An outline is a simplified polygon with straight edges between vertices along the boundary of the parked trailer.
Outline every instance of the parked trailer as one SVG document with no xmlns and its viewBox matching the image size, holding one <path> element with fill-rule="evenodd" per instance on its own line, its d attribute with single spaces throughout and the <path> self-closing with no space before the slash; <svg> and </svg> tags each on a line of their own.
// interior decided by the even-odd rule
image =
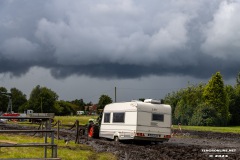
<svg viewBox="0 0 240 160">
<path fill-rule="evenodd" d="M 123 140 L 138 140 L 158 142 L 168 141 L 171 137 L 171 127 L 172 123 L 171 118 L 171 105 L 162 104 L 158 101 L 150 99 L 148 99 L 143 102 L 141 101 L 137 101 L 118 103 L 113 103 L 105 106 L 102 117 L 100 128 L 100 132 L 99 136 L 104 138 L 113 139 L 116 141 Z"/>
</svg>

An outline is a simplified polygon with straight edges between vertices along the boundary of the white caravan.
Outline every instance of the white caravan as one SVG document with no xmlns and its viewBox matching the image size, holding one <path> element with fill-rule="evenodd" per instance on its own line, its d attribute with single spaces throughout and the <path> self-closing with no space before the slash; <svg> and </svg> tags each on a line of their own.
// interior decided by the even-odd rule
<svg viewBox="0 0 240 160">
<path fill-rule="evenodd" d="M 105 106 L 102 117 L 99 136 L 105 138 L 114 139 L 115 141 L 122 140 L 139 140 L 156 141 L 154 142 L 163 141 L 168 141 L 171 136 L 171 127 L 172 123 L 171 118 L 171 105 L 162 104 L 158 101 L 150 99 L 148 99 L 143 102 L 141 101 L 137 101 L 117 103 L 113 103 Z"/>
</svg>

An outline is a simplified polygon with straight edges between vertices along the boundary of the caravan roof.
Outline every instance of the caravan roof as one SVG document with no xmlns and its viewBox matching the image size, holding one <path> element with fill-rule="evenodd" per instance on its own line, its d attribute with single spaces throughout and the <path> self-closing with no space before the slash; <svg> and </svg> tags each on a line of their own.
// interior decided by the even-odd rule
<svg viewBox="0 0 240 160">
<path fill-rule="evenodd" d="M 110 112 L 117 111 L 115 112 L 128 111 L 141 111 L 150 112 L 157 111 L 161 111 L 162 113 L 171 114 L 171 106 L 166 104 L 159 104 L 146 102 L 138 101 L 131 101 L 133 102 L 128 102 L 114 103 L 106 105 L 104 109 L 104 112 Z"/>
</svg>

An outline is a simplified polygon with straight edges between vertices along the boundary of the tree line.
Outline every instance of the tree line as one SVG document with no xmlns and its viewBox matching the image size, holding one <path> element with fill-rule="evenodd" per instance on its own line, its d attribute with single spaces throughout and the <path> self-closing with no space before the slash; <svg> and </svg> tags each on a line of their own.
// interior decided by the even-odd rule
<svg viewBox="0 0 240 160">
<path fill-rule="evenodd" d="M 32 110 L 36 113 L 55 113 L 55 115 L 67 115 L 76 114 L 76 112 L 80 110 L 84 111 L 88 111 L 89 107 L 85 108 L 85 106 L 93 106 L 92 102 L 85 103 L 82 99 L 77 99 L 70 101 L 58 100 L 59 95 L 58 97 L 57 93 L 46 87 L 41 87 L 40 85 L 36 85 L 38 86 L 34 87 L 30 94 L 29 100 L 23 92 L 16 88 L 11 88 L 9 92 L 8 91 L 5 87 L 0 87 L 0 92 L 3 93 L 11 93 L 12 103 L 12 111 L 18 113 L 23 113 L 27 110 Z M 0 112 L 4 113 L 7 109 L 9 101 L 9 97 L 4 94 L 0 94 Z M 99 99 L 98 105 L 98 109 L 102 109 L 106 104 L 112 103 L 112 99 L 109 96 L 105 95 L 101 95 Z"/>
<path fill-rule="evenodd" d="M 172 121 L 174 125 L 180 123 L 185 125 L 208 126 L 219 126 L 236 125 L 240 125 L 240 72 L 236 77 L 236 84 L 233 86 L 229 85 L 225 85 L 221 74 L 217 71 L 206 84 L 202 83 L 195 85 L 190 85 L 189 83 L 187 88 L 183 88 L 177 91 L 170 93 L 165 97 L 164 102 L 171 105 L 172 109 Z"/>
<path fill-rule="evenodd" d="M 186 87 L 174 92 L 167 94 L 164 99 L 164 103 L 172 105 L 172 121 L 174 125 L 180 123 L 186 125 L 213 126 L 240 125 L 240 71 L 236 77 L 236 84 L 233 86 L 224 84 L 223 78 L 220 72 L 215 72 L 207 83 L 190 84 Z M 93 105 L 92 102 L 85 103 L 82 99 L 76 99 L 72 101 L 68 101 L 58 100 L 58 96 L 57 93 L 48 88 L 37 85 L 31 92 L 29 99 L 26 98 L 26 95 L 16 88 L 11 88 L 10 92 L 12 95 L 12 111 L 22 113 L 27 110 L 31 109 L 39 113 L 54 113 L 57 115 L 65 115 L 76 114 L 76 111 L 80 110 L 84 111 L 86 110 L 85 106 L 89 106 Z M 101 95 L 97 105 L 98 109 L 103 109 L 106 104 L 112 103 L 112 99 L 107 95 Z M 0 111 L 4 112 L 7 110 L 8 102 L 8 97 L 4 95 L 0 94 Z M 8 92 L 6 88 L 0 86 L 0 92 Z"/>
</svg>

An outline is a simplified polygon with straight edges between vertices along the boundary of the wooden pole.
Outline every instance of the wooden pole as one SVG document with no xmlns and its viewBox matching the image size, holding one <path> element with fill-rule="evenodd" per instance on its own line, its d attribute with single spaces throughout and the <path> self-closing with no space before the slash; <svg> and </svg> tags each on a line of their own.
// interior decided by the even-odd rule
<svg viewBox="0 0 240 160">
<path fill-rule="evenodd" d="M 117 101 L 116 98 L 116 86 L 115 89 L 115 103 Z"/>
<path fill-rule="evenodd" d="M 45 146 L 44 149 L 44 158 L 47 158 L 47 146 Z M 46 120 L 45 123 L 45 130 L 47 130 L 48 122 L 48 120 Z M 45 133 L 45 139 L 44 137 L 45 141 L 45 144 L 47 144 L 47 133 Z"/>
<path fill-rule="evenodd" d="M 79 122 L 80 121 L 76 120 L 76 135 L 75 144 L 78 144 L 79 142 Z"/>
<path fill-rule="evenodd" d="M 59 125 L 60 121 L 58 119 L 57 124 L 57 140 L 61 139 L 59 137 Z"/>
</svg>

